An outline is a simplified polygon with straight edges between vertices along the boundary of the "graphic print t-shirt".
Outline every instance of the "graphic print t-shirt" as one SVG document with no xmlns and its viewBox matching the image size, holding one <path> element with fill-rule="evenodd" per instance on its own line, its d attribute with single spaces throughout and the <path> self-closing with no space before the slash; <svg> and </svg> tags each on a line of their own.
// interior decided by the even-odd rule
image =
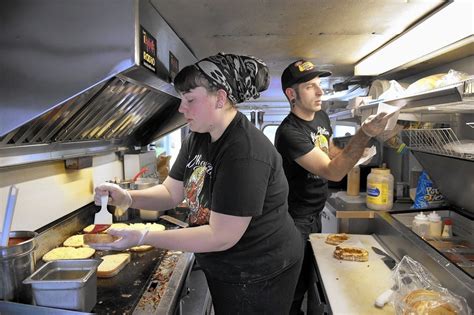
<svg viewBox="0 0 474 315">
<path fill-rule="evenodd" d="M 332 135 L 332 131 L 329 118 L 325 112 L 321 110 L 316 112 L 313 121 L 308 121 L 302 120 L 291 112 L 283 121 L 277 130 L 275 138 L 275 145 L 283 159 L 283 165 L 290 189 L 288 201 L 290 214 L 294 217 L 298 217 L 310 214 L 317 214 L 323 209 L 327 196 L 327 180 L 309 172 L 298 164 L 295 160 L 311 151 L 314 147 L 318 147 L 327 154 L 329 154 L 329 142 Z"/>
<path fill-rule="evenodd" d="M 244 115 L 239 112 L 217 142 L 212 143 L 208 133 L 191 133 L 184 142 L 177 159 L 170 172 L 170 177 L 183 182 L 185 189 L 185 200 L 190 209 L 190 225 L 208 225 L 210 211 L 235 216 L 252 216 L 250 223 L 241 239 L 230 249 L 219 252 L 195 254 L 202 268 L 223 281 L 234 282 L 262 279 L 292 265 L 300 255 L 302 248 L 301 238 L 287 210 L 288 185 L 282 167 L 282 160 L 275 148 L 262 132 L 255 128 Z"/>
</svg>

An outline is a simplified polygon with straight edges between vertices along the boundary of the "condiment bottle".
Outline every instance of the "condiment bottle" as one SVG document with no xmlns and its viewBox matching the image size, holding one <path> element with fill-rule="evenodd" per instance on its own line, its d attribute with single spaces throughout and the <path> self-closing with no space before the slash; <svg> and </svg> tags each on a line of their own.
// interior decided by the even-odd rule
<svg viewBox="0 0 474 315">
<path fill-rule="evenodd" d="M 360 191 L 360 169 L 357 165 L 348 173 L 347 178 L 347 195 L 350 196 L 358 196 Z"/>
<path fill-rule="evenodd" d="M 367 178 L 367 188 L 366 203 L 368 208 L 375 210 L 389 210 L 392 208 L 393 204 L 394 176 L 390 173 L 390 169 L 384 168 L 373 168 Z"/>
<path fill-rule="evenodd" d="M 433 238 L 438 238 L 441 236 L 442 228 L 441 217 L 434 211 L 428 215 L 429 225 L 429 236 Z"/>
<path fill-rule="evenodd" d="M 448 218 L 447 217 L 444 221 L 444 224 L 442 234 L 441 236 L 444 238 L 448 238 L 452 237 L 452 219 Z"/>
<path fill-rule="evenodd" d="M 421 212 L 415 216 L 412 225 L 412 230 L 421 237 L 423 238 L 428 235 L 429 229 L 429 224 L 428 217 Z"/>
</svg>

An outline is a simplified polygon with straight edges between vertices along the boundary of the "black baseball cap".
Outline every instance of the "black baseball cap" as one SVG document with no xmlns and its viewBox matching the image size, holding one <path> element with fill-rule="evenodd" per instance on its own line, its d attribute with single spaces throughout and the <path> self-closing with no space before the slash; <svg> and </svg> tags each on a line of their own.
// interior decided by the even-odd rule
<svg viewBox="0 0 474 315">
<path fill-rule="evenodd" d="M 281 78 L 281 83 L 283 92 L 289 87 L 293 86 L 295 84 L 309 81 L 316 77 L 323 77 L 330 76 L 332 73 L 326 70 L 318 70 L 312 62 L 304 60 L 298 60 L 291 63 L 283 72 Z"/>
</svg>

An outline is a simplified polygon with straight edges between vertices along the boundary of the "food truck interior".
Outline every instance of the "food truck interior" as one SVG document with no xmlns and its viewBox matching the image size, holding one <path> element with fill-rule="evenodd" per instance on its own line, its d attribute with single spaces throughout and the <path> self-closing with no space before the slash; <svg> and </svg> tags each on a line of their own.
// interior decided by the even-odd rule
<svg viewBox="0 0 474 315">
<path fill-rule="evenodd" d="M 106 278 L 96 277 L 94 261 L 109 253 L 100 250 L 75 266 L 58 260 L 50 273 L 39 268 L 48 267 L 42 256 L 91 225 L 99 208 L 93 202 L 94 187 L 103 182 L 114 182 L 127 189 L 144 189 L 164 181 L 190 128 L 178 110 L 180 99 L 171 82 L 181 68 L 219 52 L 257 56 L 269 66 L 271 83 L 258 99 L 242 103 L 237 107 L 273 142 L 277 128 L 291 108 L 280 87 L 281 72 L 292 60 L 307 59 L 319 69 L 332 71 L 332 75 L 321 79 L 324 109 L 329 115 L 336 145 L 344 147 L 365 118 L 387 105 L 398 108 L 392 128 L 370 142 L 376 151 L 370 161 L 360 166 L 354 193 L 353 178 L 329 183 L 330 195 L 321 214 L 322 233 L 312 234 L 310 239 L 314 255 L 313 281 L 303 307 L 306 314 L 402 314 L 403 302 L 395 293 L 417 282 L 405 276 L 401 266 L 415 262 L 431 285 L 447 292 L 458 313 L 467 315 L 474 306 L 474 2 L 467 0 L 441 1 L 406 0 L 354 1 L 314 0 L 282 1 L 174 0 L 68 0 L 20 0 L 3 2 L 0 11 L 0 206 L 2 238 L 20 242 L 0 245 L 0 314 L 82 314 L 86 313 L 161 314 L 210 314 L 214 311 L 205 278 L 192 254 L 155 248 L 131 252 L 122 270 Z M 187 228 L 187 209 L 185 205 L 157 213 L 135 208 L 114 216 L 114 223 L 162 225 L 167 229 Z M 393 205 L 379 211 L 368 206 L 366 189 L 372 169 L 388 168 L 393 177 Z M 368 263 L 334 261 L 334 246 L 325 243 L 326 233 L 344 233 L 370 253 Z M 435 211 L 440 218 L 442 233 L 430 234 L 418 220 Z M 80 270 L 94 270 L 75 279 L 52 278 L 51 272 Z M 385 306 L 375 307 L 375 300 L 390 288 L 394 292 Z M 430 195 L 421 189 L 430 184 Z"/>
</svg>

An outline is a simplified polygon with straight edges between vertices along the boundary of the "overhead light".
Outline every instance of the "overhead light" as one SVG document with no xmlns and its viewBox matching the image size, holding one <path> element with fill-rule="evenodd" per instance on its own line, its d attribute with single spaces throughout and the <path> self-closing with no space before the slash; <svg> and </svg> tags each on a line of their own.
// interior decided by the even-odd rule
<svg viewBox="0 0 474 315">
<path fill-rule="evenodd" d="M 354 75 L 368 75 L 373 76 L 385 73 L 421 58 L 430 58 L 448 51 L 458 46 L 468 44 L 474 41 L 473 8 L 473 4 L 472 0 L 456 0 L 427 18 L 395 39 L 366 57 L 354 66 Z"/>
</svg>

